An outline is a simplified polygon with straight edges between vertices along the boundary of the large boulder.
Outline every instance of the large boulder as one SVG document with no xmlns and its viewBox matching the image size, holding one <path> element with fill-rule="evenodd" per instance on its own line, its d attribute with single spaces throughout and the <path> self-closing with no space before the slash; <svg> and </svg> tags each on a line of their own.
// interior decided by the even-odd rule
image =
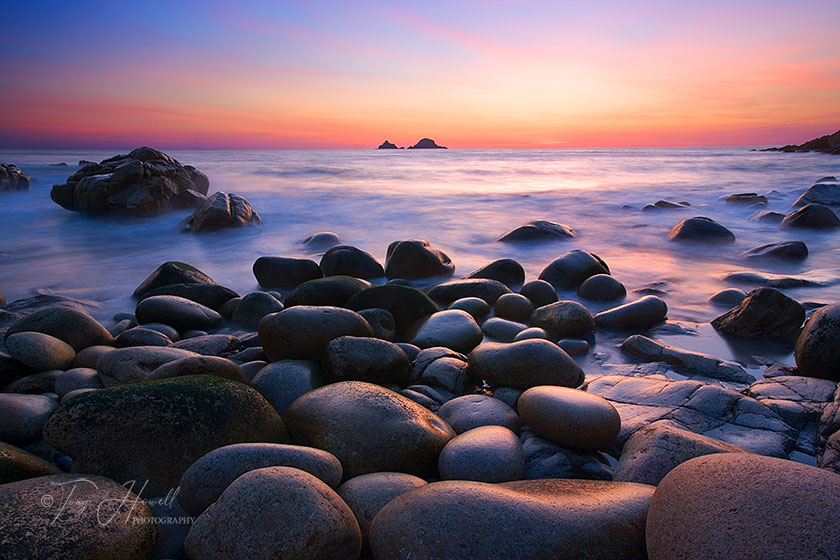
<svg viewBox="0 0 840 560">
<path fill-rule="evenodd" d="M 840 519 L 836 514 L 836 506 L 840 501 L 840 476 L 817 468 L 779 459 L 748 454 L 722 453 L 695 458 L 676 467 L 661 481 L 651 501 L 646 526 L 647 549 L 650 560 L 679 558 L 689 560 L 719 560 L 739 558 L 836 558 Z M 772 518 L 783 522 L 783 529 L 766 521 Z"/>
<path fill-rule="evenodd" d="M 420 348 L 445 347 L 461 353 L 468 353 L 482 342 L 482 330 L 470 314 L 463 310 L 451 309 L 435 313 L 419 320 L 407 331 L 405 336 L 407 341 Z"/>
<path fill-rule="evenodd" d="M 235 228 L 250 225 L 259 225 L 263 222 L 260 217 L 252 208 L 249 202 L 242 196 L 220 192 L 216 192 L 201 203 L 191 216 L 182 223 L 182 232 L 208 232 L 226 228 Z"/>
<path fill-rule="evenodd" d="M 840 205 L 840 184 L 835 180 L 828 180 L 834 177 L 827 177 L 810 187 L 793 204 L 794 207 L 801 207 L 811 203 L 816 203 L 831 206 L 836 206 Z"/>
<path fill-rule="evenodd" d="M 478 297 L 492 306 L 501 295 L 510 293 L 510 289 L 504 284 L 495 280 L 483 278 L 473 278 L 471 279 L 464 279 L 452 280 L 438 284 L 432 288 L 427 292 L 430 298 L 443 304 L 448 305 L 459 299 L 470 297 Z"/>
<path fill-rule="evenodd" d="M 43 395 L 18 394 L 14 393 L 0 393 L 0 441 L 16 444 L 23 444 L 39 438 L 44 426 L 58 406 L 58 402 L 53 398 Z"/>
<path fill-rule="evenodd" d="M 803 260 L 808 257 L 809 252 L 805 243 L 801 241 L 785 241 L 757 246 L 742 253 L 742 256 L 751 259 L 775 259 L 791 261 L 798 261 Z"/>
<path fill-rule="evenodd" d="M 539 279 L 548 282 L 557 290 L 568 290 L 577 288 L 584 280 L 597 274 L 609 274 L 609 269 L 607 265 L 601 258 L 594 254 L 579 250 L 573 250 L 552 261 L 539 275 Z"/>
<path fill-rule="evenodd" d="M 341 461 L 346 476 L 351 477 L 371 472 L 386 471 L 407 472 L 413 474 L 422 474 L 434 469 L 439 452 L 455 433 L 443 420 L 425 408 L 390 390 L 364 382 L 349 381 L 328 385 L 314 390 L 302 396 L 289 407 L 284 418 L 294 443 L 326 450 L 332 453 Z"/>
<path fill-rule="evenodd" d="M 0 556 L 5 560 L 49 560 L 59 558 L 83 558 L 103 560 L 146 560 L 152 554 L 158 539 L 158 532 L 150 509 L 132 489 L 140 492 L 141 484 L 128 488 L 101 476 L 70 474 L 52 474 L 6 484 L 0 485 Z"/>
<path fill-rule="evenodd" d="M 810 203 L 788 214 L 781 222 L 781 227 L 791 227 L 823 230 L 840 228 L 840 219 L 829 207 L 822 204 Z"/>
<path fill-rule="evenodd" d="M 647 295 L 639 299 L 598 313 L 593 318 L 595 325 L 601 329 L 628 331 L 643 331 L 666 319 L 668 308 L 664 300 L 654 295 Z"/>
<path fill-rule="evenodd" d="M 0 442 L 0 485 L 27 479 L 43 476 L 63 473 L 59 467 L 27 451 L 7 443 Z"/>
<path fill-rule="evenodd" d="M 223 318 L 219 313 L 199 303 L 178 296 L 162 295 L 148 297 L 140 301 L 137 306 L 135 312 L 138 323 L 161 323 L 171 326 L 180 331 L 197 330 L 208 330 L 222 322 Z"/>
<path fill-rule="evenodd" d="M 559 301 L 535 309 L 530 315 L 531 325 L 543 328 L 549 335 L 556 339 L 572 337 L 580 337 L 594 330 L 595 324 L 589 311 L 580 303 L 572 301 Z"/>
<path fill-rule="evenodd" d="M 357 311 L 373 308 L 379 308 L 387 310 L 393 315 L 398 333 L 402 333 L 419 319 L 426 316 L 439 311 L 438 305 L 422 292 L 414 288 L 397 284 L 387 284 L 382 286 L 377 286 L 366 289 L 351 297 L 347 302 L 346 306 L 350 309 Z"/>
<path fill-rule="evenodd" d="M 485 278 L 495 280 L 501 282 L 506 285 L 511 289 L 520 286 L 524 283 L 525 273 L 521 264 L 513 259 L 507 258 L 503 258 L 494 261 L 468 274 L 465 278 Z"/>
<path fill-rule="evenodd" d="M 255 278 L 264 289 L 287 289 L 294 288 L 303 283 L 323 276 L 320 266 L 315 262 L 309 259 L 264 256 L 258 258 L 254 263 L 252 268 Z"/>
<path fill-rule="evenodd" d="M 65 306 L 50 306 L 21 317 L 11 324 L 5 334 L 6 339 L 13 334 L 30 331 L 49 335 L 67 343 L 77 352 L 90 346 L 101 345 L 114 346 L 114 340 L 110 333 L 98 322 L 87 314 L 80 310 Z"/>
<path fill-rule="evenodd" d="M 286 307 L 291 307 L 299 305 L 344 307 L 352 296 L 370 287 L 370 283 L 359 278 L 343 275 L 312 279 L 302 283 L 289 293 L 285 300 Z"/>
<path fill-rule="evenodd" d="M 641 560 L 644 556 L 644 537 L 645 517 L 654 488 L 646 485 L 595 481 L 553 479 L 520 481 L 495 484 L 466 481 L 443 481 L 422 486 L 400 496 L 384 507 L 374 519 L 370 531 L 371 547 L 375 557 L 393 559 L 434 558 L 440 560 L 461 560 L 467 558 L 503 558 L 507 560 L 562 559 L 628 559 Z"/>
<path fill-rule="evenodd" d="M 763 338 L 788 337 L 797 333 L 805 319 L 805 310 L 803 306 L 774 288 L 759 288 L 749 293 L 745 299 L 738 305 L 712 321 L 712 326 L 720 332 L 729 336 L 744 338 Z"/>
<path fill-rule="evenodd" d="M 146 491 L 150 496 L 163 495 L 176 488 L 183 473 L 195 460 L 216 448 L 236 443 L 253 442 L 285 442 L 288 437 L 282 421 L 274 409 L 253 389 L 243 384 L 209 376 L 190 376 L 87 392 L 66 401 L 51 417 L 44 428 L 44 440 L 54 449 L 72 457 L 75 471 L 103 475 L 122 483 L 133 480 L 140 486 L 147 481 Z"/>
<path fill-rule="evenodd" d="M 152 291 L 165 286 L 170 286 L 176 284 L 215 284 L 212 278 L 195 267 L 188 264 L 176 261 L 169 261 L 162 264 L 143 281 L 134 291 L 133 296 L 138 299 L 142 298 Z M 170 295 L 177 295 L 189 299 L 193 299 L 181 294 L 174 293 Z"/>
<path fill-rule="evenodd" d="M 356 313 L 347 309 L 327 306 L 296 306 L 265 316 L 260 322 L 258 328 L 259 338 L 266 356 L 272 361 L 288 359 L 319 359 L 330 341 L 341 336 L 372 337 L 374 333 L 366 320 Z"/>
<path fill-rule="evenodd" d="M 176 206 L 190 206 L 203 199 L 208 190 L 209 181 L 205 175 L 191 166 L 186 166 L 160 151 L 147 147 L 140 147 L 125 155 L 120 155 L 104 160 L 98 164 L 87 165 L 68 178 L 66 184 L 54 185 L 51 192 L 51 199 L 66 209 L 94 215 L 116 212 L 142 217 L 159 215 Z"/>
<path fill-rule="evenodd" d="M 150 346 L 136 346 L 127 348 L 121 348 L 103 354 L 98 360 L 96 364 L 100 379 L 105 387 L 128 384 L 143 381 L 150 373 L 166 363 L 184 358 L 196 356 L 196 354 L 187 350 L 177 348 Z"/>
<path fill-rule="evenodd" d="M 5 343 L 6 348 L 11 356 L 37 372 L 52 370 L 64 370 L 69 369 L 76 356 L 75 349 L 64 341 L 44 333 L 34 332 L 20 332 L 8 336 Z"/>
<path fill-rule="evenodd" d="M 142 295 L 141 299 L 148 297 L 160 295 L 169 295 L 181 297 L 195 302 L 201 304 L 214 310 L 219 311 L 225 303 L 234 298 L 238 298 L 239 294 L 232 289 L 213 283 L 205 283 L 181 283 L 165 285 L 148 291 Z"/>
<path fill-rule="evenodd" d="M 366 279 L 382 278 L 385 274 L 381 264 L 370 254 L 353 246 L 339 245 L 327 250 L 321 258 L 320 266 L 325 276 L 336 276 L 343 275 Z"/>
<path fill-rule="evenodd" d="M 833 304 L 816 310 L 807 321 L 795 345 L 795 358 L 799 374 L 807 376 L 840 381 L 840 304 Z"/>
<path fill-rule="evenodd" d="M 0 163 L 0 192 L 16 191 L 23 190 L 28 190 L 30 185 L 30 177 L 22 172 L 15 164 L 4 164 Z"/>
<path fill-rule="evenodd" d="M 448 256 L 425 240 L 393 241 L 389 246 L 386 253 L 385 274 L 388 278 L 419 279 L 440 276 L 451 276 L 454 272 L 455 268 Z"/>
<path fill-rule="evenodd" d="M 576 387 L 584 381 L 584 372 L 574 360 L 554 343 L 541 339 L 530 339 L 512 343 L 484 343 L 475 348 L 469 355 L 469 364 L 473 375 L 479 379 L 483 379 L 493 386 L 509 387 L 521 389 L 525 389 L 538 385 L 556 385 L 568 387 Z"/>
<path fill-rule="evenodd" d="M 544 220 L 535 220 L 519 226 L 509 231 L 498 238 L 497 241 L 504 242 L 515 242 L 541 240 L 563 240 L 574 238 L 575 234 L 571 227 L 566 225 Z"/>
<path fill-rule="evenodd" d="M 693 217 L 680 222 L 669 231 L 668 238 L 673 241 L 677 241 L 710 244 L 730 244 L 735 242 L 735 235 L 725 227 L 711 219 L 706 217 Z"/>
<path fill-rule="evenodd" d="M 390 384 L 402 386 L 409 374 L 411 367 L 410 361 L 403 350 L 394 343 L 374 338 L 366 337 L 343 336 L 334 339 L 326 345 L 323 361 L 326 377 L 329 382 L 355 380 L 384 385 Z"/>
<path fill-rule="evenodd" d="M 185 549 L 190 558 L 206 560 L 240 560 L 264 559 L 287 560 L 357 560 L 361 550 L 361 538 L 359 526 L 351 510 L 330 487 L 311 474 L 294 468 L 280 466 L 252 470 L 237 478 L 225 491 L 220 498 L 195 520 L 186 538 Z"/>
<path fill-rule="evenodd" d="M 323 373 L 318 363 L 308 360 L 279 360 L 268 364 L 261 368 L 251 379 L 251 385 L 276 409 L 279 415 L 284 415 L 289 406 L 300 396 L 325 384 Z"/>
<path fill-rule="evenodd" d="M 501 426 L 482 426 L 463 432 L 448 442 L 441 452 L 438 461 L 439 472 L 443 480 L 468 480 L 492 483 L 512 481 L 521 479 L 524 473 L 525 461 L 522 445 L 517 435 L 509 429 Z"/>
</svg>

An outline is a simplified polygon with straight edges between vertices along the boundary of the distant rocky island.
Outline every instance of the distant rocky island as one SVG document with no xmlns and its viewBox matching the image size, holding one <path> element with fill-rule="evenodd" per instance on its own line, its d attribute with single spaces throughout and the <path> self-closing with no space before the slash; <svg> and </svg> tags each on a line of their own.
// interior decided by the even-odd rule
<svg viewBox="0 0 840 560">
<path fill-rule="evenodd" d="M 788 145 L 781 147 L 774 147 L 761 150 L 762 151 L 797 152 L 819 152 L 840 155 L 840 130 L 833 134 L 820 137 L 806 142 L 800 145 Z"/>
<path fill-rule="evenodd" d="M 444 146 L 437 145 L 434 140 L 427 138 L 423 138 L 414 145 L 407 148 L 410 149 L 448 149 Z M 403 147 L 398 147 L 386 139 L 377 149 L 406 149 Z"/>
</svg>

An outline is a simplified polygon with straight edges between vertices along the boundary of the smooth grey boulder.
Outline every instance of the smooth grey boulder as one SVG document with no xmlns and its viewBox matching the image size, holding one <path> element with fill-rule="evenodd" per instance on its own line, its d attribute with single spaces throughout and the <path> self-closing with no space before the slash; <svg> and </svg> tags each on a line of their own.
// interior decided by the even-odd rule
<svg viewBox="0 0 840 560">
<path fill-rule="evenodd" d="M 297 560 L 356 560 L 361 552 L 361 538 L 359 526 L 351 510 L 331 488 L 309 473 L 293 468 L 280 466 L 263 468 L 250 471 L 237 478 L 214 504 L 207 508 L 194 522 L 185 540 L 185 549 L 190 558 L 200 558 L 204 560 L 245 560 L 258 559 Z"/>
<path fill-rule="evenodd" d="M 52 370 L 65 370 L 69 368 L 76 356 L 73 347 L 62 340 L 44 333 L 34 332 L 20 332 L 7 336 L 5 343 L 6 348 L 11 356 L 36 372 Z"/>
<path fill-rule="evenodd" d="M 820 204 L 810 203 L 788 214 L 781 222 L 780 227 L 788 227 L 827 230 L 840 228 L 840 220 L 834 212 L 827 206 Z"/>
<path fill-rule="evenodd" d="M 656 486 L 672 470 L 679 465 L 693 458 L 716 453 L 750 453 L 737 446 L 672 426 L 666 421 L 658 421 L 635 432 L 625 443 L 613 479 L 617 481 L 642 483 Z"/>
<path fill-rule="evenodd" d="M 552 338 L 580 337 L 594 330 L 595 324 L 590 313 L 582 304 L 572 301 L 559 301 L 535 309 L 530 316 L 530 321 L 533 326 L 542 327 Z"/>
<path fill-rule="evenodd" d="M 512 290 L 516 287 L 520 286 L 524 283 L 525 275 L 524 269 L 520 263 L 513 259 L 507 258 L 502 258 L 494 261 L 476 270 L 465 276 L 465 279 L 478 278 L 485 278 L 495 280 L 504 284 Z"/>
<path fill-rule="evenodd" d="M 458 309 L 468 312 L 480 325 L 490 313 L 491 309 L 489 304 L 481 298 L 473 297 L 465 297 L 457 300 L 451 303 L 446 309 Z"/>
<path fill-rule="evenodd" d="M 0 485 L 0 556 L 6 560 L 44 560 L 62 558 L 86 558 L 104 560 L 148 560 L 159 538 L 151 511 L 139 496 L 130 489 L 104 477 L 99 476 L 61 473 L 44 476 Z"/>
<path fill-rule="evenodd" d="M 259 338 L 266 356 L 272 361 L 287 359 L 320 359 L 327 345 L 331 340 L 343 336 L 372 337 L 374 333 L 366 320 L 353 311 L 332 306 L 296 306 L 265 316 L 260 322 L 258 328 Z"/>
<path fill-rule="evenodd" d="M 767 244 L 755 247 L 742 253 L 743 257 L 751 259 L 777 259 L 789 261 L 798 261 L 803 260 L 808 257 L 809 252 L 805 243 L 801 241 L 786 241 Z"/>
<path fill-rule="evenodd" d="M 145 146 L 132 151 L 127 155 L 118 155 L 83 167 L 67 179 L 66 183 L 53 185 L 50 196 L 52 200 L 66 209 L 92 215 L 111 213 L 124 213 L 139 217 L 144 217 L 160 215 L 172 208 L 194 206 L 196 202 L 204 199 L 209 187 L 208 177 L 191 166 L 182 164 L 161 151 Z"/>
<path fill-rule="evenodd" d="M 735 306 L 741 303 L 746 296 L 746 292 L 740 289 L 734 288 L 729 288 L 717 292 L 709 297 L 709 301 L 718 305 Z"/>
<path fill-rule="evenodd" d="M 327 381 L 331 382 L 356 380 L 383 385 L 393 385 L 402 386 L 407 379 L 411 368 L 410 362 L 404 351 L 394 343 L 370 337 L 343 336 L 332 340 L 326 346 L 322 362 Z"/>
<path fill-rule="evenodd" d="M 186 350 L 198 354 L 206 356 L 217 356 L 232 357 L 233 354 L 242 350 L 243 342 L 238 338 L 234 336 L 226 334 L 203 334 L 181 340 L 170 345 L 170 348 Z"/>
<path fill-rule="evenodd" d="M 593 318 L 596 326 L 600 329 L 626 331 L 644 331 L 666 319 L 668 308 L 664 300 L 654 295 L 647 295 L 637 300 L 597 313 Z"/>
<path fill-rule="evenodd" d="M 475 394 L 461 396 L 446 402 L 438 409 L 437 414 L 445 421 L 459 434 L 483 426 L 501 426 L 518 433 L 522 427 L 523 421 L 513 409 L 500 399 L 482 394 Z"/>
<path fill-rule="evenodd" d="M 139 346 L 119 349 L 103 354 L 99 359 L 96 366 L 100 379 L 105 387 L 134 383 L 145 380 L 147 375 L 165 363 L 187 357 L 196 356 L 196 354 L 187 350 L 165 347 Z"/>
<path fill-rule="evenodd" d="M 188 264 L 176 261 L 167 261 L 161 265 L 146 278 L 134 291 L 133 296 L 138 299 L 143 297 L 152 291 L 165 286 L 169 286 L 175 284 L 215 284 L 212 278 L 195 267 Z"/>
<path fill-rule="evenodd" d="M 459 310 L 443 310 L 418 320 L 405 334 L 406 340 L 412 344 L 421 348 L 445 347 L 461 353 L 468 353 L 482 342 L 482 331 L 471 315 L 465 311 Z"/>
<path fill-rule="evenodd" d="M 54 388 L 56 393 L 60 398 L 71 391 L 84 388 L 91 388 L 95 389 L 104 387 L 96 369 L 89 368 L 73 368 L 67 370 L 57 377 Z"/>
<path fill-rule="evenodd" d="M 586 340 L 574 339 L 563 339 L 556 342 L 558 346 L 571 356 L 582 356 L 587 354 L 591 350 L 591 346 Z"/>
<path fill-rule="evenodd" d="M 831 177 L 827 177 L 822 179 L 808 189 L 794 202 L 793 207 L 799 207 L 804 206 L 810 203 L 816 203 L 831 206 L 835 206 L 840 205 L 840 187 L 836 180 L 831 181 L 825 179 L 834 179 Z"/>
<path fill-rule="evenodd" d="M 540 274 L 538 279 L 546 281 L 558 290 L 569 290 L 577 288 L 586 279 L 597 274 L 609 274 L 609 269 L 606 263 L 595 254 L 580 250 L 573 250 L 552 261 Z"/>
<path fill-rule="evenodd" d="M 526 297 L 516 293 L 504 294 L 497 299 L 494 305 L 495 316 L 505 319 L 522 322 L 528 321 L 534 308 L 533 303 Z"/>
<path fill-rule="evenodd" d="M 276 289 L 289 289 L 294 288 L 306 281 L 323 277 L 323 272 L 317 263 L 309 259 L 300 259 L 280 257 L 263 256 L 258 258 L 254 263 L 252 268 L 254 276 L 261 287 L 267 290 Z"/>
<path fill-rule="evenodd" d="M 59 467 L 27 451 L 7 443 L 0 442 L 0 486 L 21 480 L 62 473 Z"/>
<path fill-rule="evenodd" d="M 23 332 L 37 332 L 49 335 L 68 343 L 77 352 L 91 346 L 99 345 L 114 346 L 114 340 L 111 334 L 98 322 L 86 313 L 75 308 L 64 306 L 51 306 L 35 311 L 16 320 L 9 325 L 4 338 Z"/>
<path fill-rule="evenodd" d="M 239 294 L 231 289 L 217 284 L 209 283 L 177 283 L 163 286 L 150 290 L 144 293 L 141 298 L 149 297 L 159 295 L 169 295 L 178 296 L 206 306 L 218 312 L 225 303 L 234 298 L 238 298 Z"/>
<path fill-rule="evenodd" d="M 644 537 L 645 517 L 654 488 L 646 485 L 594 481 L 553 479 L 520 481 L 495 484 L 467 481 L 445 481 L 428 484 L 400 496 L 384 507 L 374 519 L 370 531 L 371 547 L 375 557 L 392 559 L 435 558 L 439 560 L 461 560 L 467 558 L 503 558 L 507 560 L 608 558 L 641 560 L 644 556 Z"/>
<path fill-rule="evenodd" d="M 328 385 L 314 390 L 300 397 L 287 410 L 283 418 L 295 444 L 309 446 L 329 451 L 341 461 L 346 476 L 351 477 L 371 472 L 391 471 L 421 474 L 434 468 L 439 451 L 456 434 L 443 420 L 425 408 L 394 392 L 376 385 L 355 381 L 349 381 Z"/>
<path fill-rule="evenodd" d="M 169 325 L 181 331 L 185 331 L 194 329 L 203 330 L 211 329 L 222 322 L 223 318 L 219 313 L 201 304 L 176 296 L 153 296 L 142 300 L 138 303 L 135 313 L 139 324 L 160 322 Z"/>
<path fill-rule="evenodd" d="M 576 237 L 574 230 L 569 226 L 546 220 L 535 220 L 519 226 L 509 231 L 498 238 L 497 241 L 510 243 L 515 242 L 547 240 L 564 240 Z"/>
<path fill-rule="evenodd" d="M 338 245 L 327 250 L 321 258 L 320 267 L 326 277 L 342 275 L 365 279 L 373 279 L 385 276 L 384 268 L 372 255 L 356 247 L 345 245 Z"/>
<path fill-rule="evenodd" d="M 512 342 L 516 342 L 522 340 L 532 339 L 536 338 L 543 339 L 549 339 L 549 334 L 545 330 L 539 327 L 530 327 L 519 332 L 513 337 Z M 558 342 L 559 345 L 568 353 L 573 354 L 566 348 Z"/>
<path fill-rule="evenodd" d="M 146 376 L 145 380 L 149 381 L 194 375 L 209 375 L 243 383 L 247 383 L 245 375 L 241 368 L 233 362 L 225 358 L 214 356 L 199 356 L 181 358 L 164 364 L 155 369 Z"/>
<path fill-rule="evenodd" d="M 15 444 L 23 444 L 41 437 L 42 429 L 53 413 L 58 407 L 58 401 L 47 396 L 10 393 L 0 393 L 0 441 Z"/>
<path fill-rule="evenodd" d="M 233 321 L 247 327 L 257 327 L 261 319 L 268 314 L 278 312 L 284 309 L 284 304 L 267 292 L 252 292 L 243 296 L 232 316 Z"/>
<path fill-rule="evenodd" d="M 399 278 L 412 280 L 440 276 L 451 276 L 454 272 L 455 268 L 450 259 L 444 252 L 424 240 L 409 240 L 407 241 L 395 241 L 388 246 L 385 265 L 385 276 L 389 279 Z"/>
<path fill-rule="evenodd" d="M 496 317 L 493 317 L 483 322 L 481 326 L 482 331 L 485 336 L 492 341 L 505 342 L 513 342 L 520 333 L 528 328 L 526 324 Z"/>
<path fill-rule="evenodd" d="M 409 378 L 409 382 L 413 385 L 424 385 L 458 395 L 465 393 L 474 383 L 467 361 L 467 356 L 444 347 L 434 347 L 422 350 L 415 356 Z"/>
<path fill-rule="evenodd" d="M 324 376 L 320 367 L 317 362 L 306 360 L 280 360 L 268 364 L 259 370 L 250 383 L 275 409 L 280 415 L 284 415 L 289 406 L 299 397 L 325 384 Z"/>
<path fill-rule="evenodd" d="M 693 217 L 680 222 L 669 231 L 668 238 L 672 241 L 701 243 L 708 244 L 730 244 L 735 242 L 735 236 L 730 230 L 711 219 L 706 217 Z"/>
<path fill-rule="evenodd" d="M 398 335 L 402 333 L 419 319 L 426 316 L 439 311 L 438 305 L 422 292 L 412 287 L 391 283 L 381 286 L 377 286 L 365 289 L 354 295 L 347 301 L 346 307 L 356 311 L 372 308 L 380 308 L 388 310 L 393 316 L 396 323 Z"/>
<path fill-rule="evenodd" d="M 620 347 L 623 352 L 643 362 L 663 362 L 671 366 L 677 371 L 691 376 L 696 375 L 703 377 L 738 383 L 752 383 L 756 379 L 736 363 L 724 361 L 711 356 L 674 347 L 637 334 L 629 337 L 623 341 Z"/>
<path fill-rule="evenodd" d="M 166 335 L 157 330 L 141 327 L 132 327 L 121 332 L 115 339 L 115 343 L 118 348 L 126 348 L 138 346 L 157 346 L 161 347 L 168 346 L 173 342 Z"/>
<path fill-rule="evenodd" d="M 318 278 L 304 282 L 289 293 L 285 300 L 286 307 L 298 306 L 300 305 L 345 307 L 348 301 L 356 294 L 371 287 L 370 283 L 359 278 L 341 275 L 343 276 L 330 276 L 323 278 Z"/>
<path fill-rule="evenodd" d="M 596 301 L 611 301 L 620 299 L 626 296 L 626 289 L 624 285 L 612 276 L 605 274 L 597 274 L 586 279 L 578 288 L 578 295 L 585 299 Z"/>
<path fill-rule="evenodd" d="M 490 385 L 525 389 L 538 385 L 556 385 L 570 387 L 578 387 L 584 381 L 584 372 L 577 363 L 556 345 L 546 340 L 530 339 L 507 344 L 501 343 L 484 343 L 475 348 L 469 355 L 469 365 L 474 376 L 479 379 L 485 379 Z"/>
<path fill-rule="evenodd" d="M 261 225 L 262 221 L 258 213 L 254 211 L 249 202 L 243 197 L 236 194 L 221 192 L 216 192 L 201 202 L 192 215 L 181 223 L 181 232 L 212 232 L 222 229 Z"/>
<path fill-rule="evenodd" d="M 485 301 L 492 306 L 500 296 L 512 292 L 506 285 L 496 280 L 481 278 L 472 278 L 470 279 L 460 279 L 447 281 L 436 285 L 427 291 L 430 298 L 447 306 L 457 300 L 469 297 L 477 297 Z"/>
<path fill-rule="evenodd" d="M 343 474 L 341 464 L 335 456 L 323 450 L 286 444 L 258 443 L 244 443 L 224 446 L 213 450 L 198 459 L 185 471 L 180 480 L 178 499 L 185 511 L 191 515 L 198 516 L 217 500 L 231 483 L 244 473 L 257 469 L 277 466 L 290 467 L 302 470 L 316 477 L 328 486 L 334 489 L 340 484 Z"/>
<path fill-rule="evenodd" d="M 837 535 L 840 530 L 840 520 L 835 513 L 836 504 L 840 501 L 840 476 L 821 469 L 781 459 L 741 453 L 719 453 L 689 460 L 672 470 L 660 483 L 650 504 L 646 528 L 647 549 L 650 560 L 681 558 L 688 560 L 719 560 L 737 558 L 830 558 L 837 556 Z M 784 519 L 784 531 L 767 524 L 767 518 Z"/>
<path fill-rule="evenodd" d="M 374 337 L 380 339 L 392 342 L 396 341 L 396 323 L 394 317 L 388 310 L 379 308 L 371 308 L 369 309 L 363 309 L 358 311 L 359 315 L 363 317 L 369 324 L 373 332 Z"/>
<path fill-rule="evenodd" d="M 840 304 L 832 304 L 816 310 L 805 324 L 803 329 L 796 342 L 795 349 L 795 360 L 800 375 L 840 381 Z"/>
<path fill-rule="evenodd" d="M 519 293 L 525 296 L 533 303 L 535 307 L 540 307 L 558 301 L 558 296 L 556 290 L 553 285 L 546 281 L 538 279 L 529 282 L 522 286 Z"/>
<path fill-rule="evenodd" d="M 750 292 L 742 302 L 735 307 L 711 321 L 712 326 L 721 333 L 730 336 L 744 338 L 765 338 L 788 337 L 797 334 L 805 319 L 805 310 L 803 306 L 774 288 L 763 287 Z"/>
<path fill-rule="evenodd" d="M 448 442 L 441 451 L 438 461 L 438 469 L 443 480 L 469 480 L 492 483 L 513 481 L 521 479 L 524 473 L 525 461 L 522 446 L 516 434 L 508 428 L 493 425 L 478 427 L 461 433 Z"/>
</svg>

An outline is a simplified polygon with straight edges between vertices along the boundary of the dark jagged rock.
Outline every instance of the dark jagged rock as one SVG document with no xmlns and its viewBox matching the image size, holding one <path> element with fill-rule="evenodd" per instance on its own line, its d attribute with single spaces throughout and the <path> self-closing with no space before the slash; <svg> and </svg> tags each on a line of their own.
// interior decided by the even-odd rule
<svg viewBox="0 0 840 560">
<path fill-rule="evenodd" d="M 759 288 L 749 293 L 739 305 L 710 322 L 714 328 L 726 335 L 744 338 L 762 338 L 785 337 L 795 334 L 805 319 L 805 311 L 801 304 L 793 300 L 774 288 Z"/>
<path fill-rule="evenodd" d="M 28 190 L 30 185 L 30 177 L 22 172 L 18 167 L 12 164 L 0 164 L 0 192 Z"/>
<path fill-rule="evenodd" d="M 175 206 L 194 204 L 204 198 L 209 188 L 209 180 L 205 175 L 191 166 L 186 166 L 162 152 L 148 147 L 140 147 L 125 155 L 118 155 L 96 164 L 87 165 L 68 178 L 66 184 L 54 185 L 51 192 L 51 198 L 66 209 L 93 215 L 99 215 L 113 212 L 130 214 L 141 217 L 160 215 Z"/>
<path fill-rule="evenodd" d="M 377 149 L 398 149 L 398 147 L 394 144 L 387 140 L 386 140 L 380 145 L 379 145 Z"/>
<path fill-rule="evenodd" d="M 436 144 L 434 140 L 427 138 L 423 138 L 414 145 L 409 147 L 408 149 L 448 149 L 444 146 L 440 146 Z"/>
<path fill-rule="evenodd" d="M 694 217 L 682 221 L 672 228 L 668 234 L 668 238 L 673 241 L 682 241 L 704 243 L 729 244 L 735 242 L 735 235 L 730 231 L 710 218 L 702 217 Z"/>
<path fill-rule="evenodd" d="M 539 240 L 562 240 L 574 238 L 575 234 L 571 227 L 550 221 L 544 220 L 535 220 L 517 227 L 498 238 L 497 241 L 504 242 L 513 242 Z"/>
<path fill-rule="evenodd" d="M 793 152 L 808 152 L 813 151 L 838 155 L 840 152 L 840 130 L 833 134 L 820 137 L 806 142 L 800 145 L 788 145 L 781 147 L 768 148 L 760 151 Z"/>
<path fill-rule="evenodd" d="M 182 232 L 208 232 L 230 227 L 235 228 L 250 225 L 261 225 L 262 221 L 260 217 L 252 208 L 250 204 L 245 198 L 238 195 L 218 192 L 207 198 L 197 209 L 193 214 L 182 223 Z"/>
<path fill-rule="evenodd" d="M 814 203 L 810 203 L 787 215 L 781 222 L 781 227 L 794 227 L 814 229 L 833 229 L 840 228 L 840 220 L 836 215 L 829 207 L 822 204 Z"/>
</svg>

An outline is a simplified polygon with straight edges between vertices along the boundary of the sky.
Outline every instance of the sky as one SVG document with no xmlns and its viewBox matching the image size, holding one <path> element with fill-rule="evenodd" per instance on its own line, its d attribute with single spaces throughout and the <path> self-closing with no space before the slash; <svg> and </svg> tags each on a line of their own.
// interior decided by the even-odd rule
<svg viewBox="0 0 840 560">
<path fill-rule="evenodd" d="M 374 147 L 386 139 L 407 146 L 426 136 L 452 148 L 520 148 L 775 145 L 799 143 L 840 129 L 840 49 L 837 45 L 840 3 L 836 0 L 806 2 L 672 1 L 392 1 L 227 2 L 201 1 L 94 2 L 57 0 L 0 1 L 4 22 L 0 40 L 0 148 L 128 148 L 144 144 L 170 149 L 211 148 L 281 149 Z"/>
</svg>

